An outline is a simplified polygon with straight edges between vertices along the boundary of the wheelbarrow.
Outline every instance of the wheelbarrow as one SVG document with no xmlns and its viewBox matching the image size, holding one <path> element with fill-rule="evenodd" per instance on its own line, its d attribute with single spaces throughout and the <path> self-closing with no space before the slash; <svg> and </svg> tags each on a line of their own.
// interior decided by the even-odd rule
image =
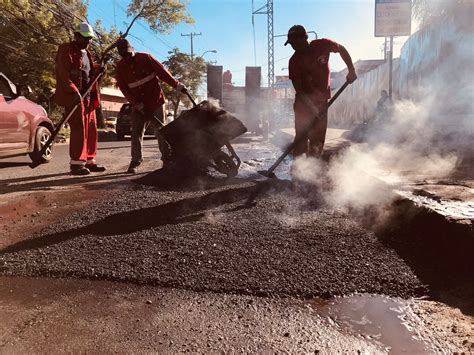
<svg viewBox="0 0 474 355">
<path fill-rule="evenodd" d="M 208 101 L 203 101 L 197 104 L 192 96 L 186 91 L 187 95 L 193 104 L 193 108 L 182 112 L 178 118 L 160 129 L 160 133 L 171 147 L 171 164 L 184 172 L 206 170 L 211 167 L 228 177 L 233 177 L 237 175 L 241 162 L 230 142 L 233 139 L 247 132 L 247 128 L 235 117 L 224 110 L 212 104 Z M 227 152 L 222 148 L 227 147 Z"/>
</svg>

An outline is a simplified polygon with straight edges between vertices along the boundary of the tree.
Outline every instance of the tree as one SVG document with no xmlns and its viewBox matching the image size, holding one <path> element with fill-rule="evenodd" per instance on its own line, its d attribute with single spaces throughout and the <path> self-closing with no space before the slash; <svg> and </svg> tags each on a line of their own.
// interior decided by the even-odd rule
<svg viewBox="0 0 474 355">
<path fill-rule="evenodd" d="M 32 87 L 34 94 L 34 99 L 48 108 L 52 91 L 55 85 L 54 70 L 54 57 L 58 45 L 68 40 L 70 35 L 70 31 L 79 18 L 84 18 L 87 8 L 81 0 L 70 0 L 66 1 L 52 0 L 0 0 L 0 6 L 2 10 L 0 14 L 0 69 L 15 83 L 27 84 Z"/>
<path fill-rule="evenodd" d="M 119 56 L 117 52 L 110 49 L 106 54 L 107 48 L 113 48 L 117 40 L 121 35 L 114 26 L 110 31 L 105 30 L 102 26 L 102 24 L 100 20 L 95 23 L 94 28 L 97 38 L 93 43 L 93 44 L 90 48 L 94 58 L 97 60 L 101 60 L 103 55 L 106 64 L 110 62 L 114 62 L 119 60 Z M 112 84 L 114 75 L 114 69 L 112 65 L 108 66 L 105 74 L 101 80 L 101 86 L 107 86 Z"/>
<path fill-rule="evenodd" d="M 206 71 L 206 63 L 202 57 L 191 57 L 190 55 L 181 53 L 176 47 L 171 53 L 167 60 L 163 63 L 173 75 L 178 80 L 186 86 L 192 94 L 196 93 L 200 84 L 203 82 L 204 75 Z M 173 102 L 174 110 L 174 115 L 176 118 L 179 105 L 182 98 L 181 95 L 177 95 L 172 89 L 165 85 L 164 89 L 166 96 Z M 189 99 L 186 98 L 183 100 L 189 102 Z"/>
<path fill-rule="evenodd" d="M 78 22 L 87 21 L 87 1 L 83 0 L 0 0 L 0 68 L 13 82 L 31 85 L 33 92 L 33 99 L 51 111 L 54 107 L 51 98 L 55 83 L 54 67 L 55 54 L 59 45 L 72 39 L 73 28 Z M 186 13 L 187 1 L 175 0 L 132 0 L 128 8 L 128 14 L 133 17 L 129 26 L 125 32 L 121 34 L 114 27 L 109 31 L 105 30 L 99 20 L 95 25 L 95 30 L 98 36 L 96 40 L 92 41 L 90 49 L 94 54 L 95 60 L 99 60 L 106 51 L 113 60 L 117 58 L 116 51 L 112 50 L 117 39 L 126 37 L 130 29 L 136 20 L 140 18 L 147 22 L 154 31 L 165 33 L 182 20 L 193 24 L 193 19 Z M 113 68 L 111 66 L 102 80 L 106 85 L 111 82 Z"/>
<path fill-rule="evenodd" d="M 131 16 L 137 16 L 137 15 L 147 22 L 152 30 L 161 33 L 168 33 L 172 27 L 179 23 L 184 22 L 191 24 L 195 22 L 193 19 L 186 11 L 188 2 L 187 0 L 132 0 L 128 8 L 128 14 Z"/>
</svg>

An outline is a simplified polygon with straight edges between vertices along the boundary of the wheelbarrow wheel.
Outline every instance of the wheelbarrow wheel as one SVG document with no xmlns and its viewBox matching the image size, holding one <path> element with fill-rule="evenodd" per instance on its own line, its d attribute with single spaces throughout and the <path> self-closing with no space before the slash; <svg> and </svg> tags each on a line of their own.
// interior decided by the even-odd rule
<svg viewBox="0 0 474 355">
<path fill-rule="evenodd" d="M 220 150 L 213 158 L 214 163 L 216 170 L 223 174 L 227 175 L 227 177 L 235 177 L 238 173 L 238 167 L 235 163 L 231 157 L 224 152 Z"/>
</svg>

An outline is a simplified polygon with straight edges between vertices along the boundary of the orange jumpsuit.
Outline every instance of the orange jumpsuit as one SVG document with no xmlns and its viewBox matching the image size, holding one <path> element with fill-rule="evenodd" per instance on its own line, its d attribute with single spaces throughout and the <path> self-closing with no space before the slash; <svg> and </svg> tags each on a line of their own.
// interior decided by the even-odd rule
<svg viewBox="0 0 474 355">
<path fill-rule="evenodd" d="M 89 72 L 87 75 L 85 69 L 86 66 L 83 59 L 84 53 L 81 49 L 77 48 L 73 42 L 59 45 L 56 57 L 56 88 L 54 99 L 57 104 L 64 107 L 67 115 L 73 109 L 77 102 L 77 92 L 83 94 L 86 90 L 98 69 L 98 65 L 94 65 L 90 52 L 86 50 L 86 54 L 89 61 Z M 70 142 L 70 165 L 78 165 L 95 164 L 95 160 L 97 152 L 97 127 L 95 110 L 100 106 L 100 102 L 98 84 L 95 84 L 92 91 L 82 102 L 68 121 L 71 129 Z"/>
</svg>

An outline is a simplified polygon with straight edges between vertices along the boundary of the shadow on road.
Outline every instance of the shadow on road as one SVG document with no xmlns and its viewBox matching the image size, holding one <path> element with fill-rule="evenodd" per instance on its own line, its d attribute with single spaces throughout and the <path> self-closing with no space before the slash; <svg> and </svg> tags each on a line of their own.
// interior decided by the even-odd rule
<svg viewBox="0 0 474 355">
<path fill-rule="evenodd" d="M 421 281 L 429 287 L 430 296 L 437 300 L 461 309 L 465 314 L 474 315 L 474 242 L 472 226 L 449 221 L 438 214 L 423 208 L 413 206 L 409 201 L 401 200 L 394 203 L 394 212 L 382 229 L 376 232 L 382 243 L 396 251 L 410 267 Z"/>
<path fill-rule="evenodd" d="M 24 162 L 0 162 L 0 169 L 15 167 L 19 167 L 26 166 L 30 165 L 32 163 Z"/>
<path fill-rule="evenodd" d="M 37 180 L 51 178 L 62 176 L 72 176 L 67 172 L 62 172 L 64 173 L 59 173 L 43 175 L 38 175 L 25 177 L 8 179 L 2 180 L 2 183 L 9 184 L 15 183 L 19 183 Z"/>
<path fill-rule="evenodd" d="M 114 214 L 87 226 L 54 234 L 39 237 L 19 242 L 0 251 L 0 255 L 24 250 L 42 248 L 67 241 L 88 234 L 102 236 L 123 235 L 146 230 L 168 224 L 177 224 L 194 222 L 199 220 L 205 216 L 205 212 L 220 206 L 246 200 L 256 187 L 250 186 L 209 193 L 203 196 L 190 198 L 164 204 L 152 207 L 146 208 Z M 223 213 L 233 211 L 229 209 Z"/>
<path fill-rule="evenodd" d="M 201 172 L 197 172 L 193 170 L 187 170 L 180 168 L 179 170 L 165 169 L 159 169 L 149 173 L 137 179 L 132 182 L 142 185 L 153 187 L 158 191 L 176 191 L 181 192 L 204 191 L 226 186 L 247 183 L 255 183 L 253 179 L 234 177 L 236 178 L 227 178 L 222 175 L 220 176 L 215 176 Z"/>
<path fill-rule="evenodd" d="M 0 193 L 24 192 L 31 191 L 49 190 L 55 187 L 63 187 L 77 185 L 81 185 L 85 183 L 90 183 L 105 182 L 108 180 L 115 178 L 120 178 L 131 176 L 121 172 L 120 173 L 100 174 L 93 174 L 86 176 L 74 176 L 67 173 L 63 173 L 46 175 L 29 177 L 15 179 L 5 180 L 6 185 L 0 187 Z M 34 181 L 37 180 L 54 177 L 58 177 L 59 176 L 66 176 L 66 178 L 44 181 Z"/>
</svg>

